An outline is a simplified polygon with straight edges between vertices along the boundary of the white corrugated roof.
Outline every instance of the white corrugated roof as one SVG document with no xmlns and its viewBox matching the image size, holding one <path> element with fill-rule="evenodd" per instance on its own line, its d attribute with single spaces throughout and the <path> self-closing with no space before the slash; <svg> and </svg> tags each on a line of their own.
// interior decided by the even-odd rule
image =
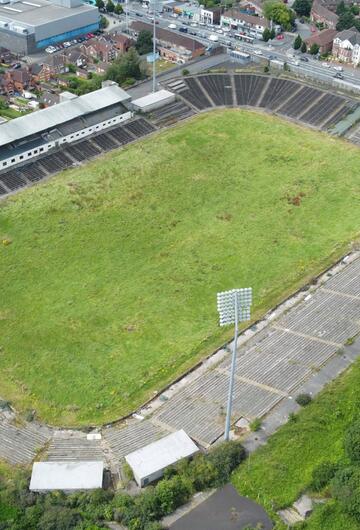
<svg viewBox="0 0 360 530">
<path fill-rule="evenodd" d="M 183 458 L 188 457 L 194 454 L 198 451 L 198 447 L 185 432 L 184 430 L 180 430 L 165 437 L 142 448 L 127 455 L 126 460 L 132 469 L 135 475 L 141 479 L 146 477 L 175 463 Z"/>
<path fill-rule="evenodd" d="M 104 465 L 102 461 L 90 461 L 88 462 L 35 462 L 33 466 L 31 479 L 29 487 L 31 491 L 64 490 L 80 490 L 101 488 L 103 481 L 103 473 Z"/>
<path fill-rule="evenodd" d="M 139 107 L 139 108 L 146 107 L 153 104 L 167 99 L 170 97 L 174 96 L 174 94 L 167 90 L 163 89 L 156 92 L 151 93 L 147 95 L 132 101 L 132 104 Z"/>
<path fill-rule="evenodd" d="M 5 123 L 0 124 L 0 147 L 14 141 L 40 132 L 46 129 L 51 128 L 73 119 L 104 108 L 111 105 L 131 99 L 129 95 L 117 85 L 111 85 L 69 101 L 65 101 L 53 106 L 9 121 Z"/>
</svg>

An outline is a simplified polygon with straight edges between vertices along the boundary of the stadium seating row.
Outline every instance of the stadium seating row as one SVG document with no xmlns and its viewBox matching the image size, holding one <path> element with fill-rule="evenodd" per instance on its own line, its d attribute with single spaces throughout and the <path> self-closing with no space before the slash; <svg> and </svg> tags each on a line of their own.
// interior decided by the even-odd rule
<svg viewBox="0 0 360 530">
<path fill-rule="evenodd" d="M 216 106 L 249 106 L 262 108 L 325 130 L 339 121 L 356 108 L 357 103 L 345 97 L 326 92 L 318 88 L 310 87 L 289 79 L 273 78 L 264 75 L 252 74 L 207 74 L 187 77 L 179 81 L 169 81 L 168 87 L 173 90 L 195 109 L 199 111 Z"/>
</svg>

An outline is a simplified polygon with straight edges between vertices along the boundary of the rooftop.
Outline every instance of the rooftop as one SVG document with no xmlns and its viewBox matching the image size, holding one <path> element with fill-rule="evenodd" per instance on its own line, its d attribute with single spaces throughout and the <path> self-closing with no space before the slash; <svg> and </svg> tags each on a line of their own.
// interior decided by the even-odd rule
<svg viewBox="0 0 360 530">
<path fill-rule="evenodd" d="M 321 47 L 332 42 L 337 34 L 337 30 L 331 29 L 326 29 L 318 33 L 313 35 L 306 39 L 305 40 L 306 43 L 311 46 L 313 44 L 317 44 Z"/>
<path fill-rule="evenodd" d="M 92 461 L 88 462 L 34 462 L 33 467 L 29 490 L 34 491 L 65 490 L 65 491 L 74 490 L 81 490 L 102 488 L 103 480 L 103 475 L 104 465 L 102 461 Z"/>
<path fill-rule="evenodd" d="M 245 14 L 236 9 L 231 9 L 224 12 L 223 16 L 226 17 L 246 22 L 250 24 L 257 25 L 265 27 L 269 27 L 269 23 L 265 18 L 256 16 L 250 15 Z"/>
<path fill-rule="evenodd" d="M 351 44 L 355 45 L 356 44 L 360 44 L 360 34 L 358 30 L 354 27 L 351 28 L 346 30 L 344 30 L 341 32 L 337 33 L 336 38 L 337 38 L 343 41 L 348 40 Z"/>
<path fill-rule="evenodd" d="M 17 118 L 5 123 L 0 124 L 0 147 L 20 139 L 28 137 L 82 116 L 122 102 L 129 101 L 130 97 L 126 92 L 117 85 L 113 84 L 71 100 L 62 102 L 57 105 L 36 112 L 36 114 L 30 114 Z"/>
<path fill-rule="evenodd" d="M 185 432 L 184 430 L 179 430 L 127 455 L 126 460 L 131 467 L 137 477 L 142 478 L 148 477 L 154 473 L 165 468 L 170 465 L 175 463 L 181 459 L 195 454 L 198 450 L 197 446 Z"/>
<path fill-rule="evenodd" d="M 192 52 L 201 48 L 205 48 L 203 44 L 196 40 L 182 35 L 169 30 L 157 27 L 156 32 L 156 36 L 159 41 L 167 42 L 175 46 L 184 48 Z M 136 21 L 131 24 L 131 28 L 138 33 L 143 30 L 148 30 L 152 32 L 152 25 L 140 21 Z"/>
<path fill-rule="evenodd" d="M 30 1 L 25 0 L 7 4 L 0 4 L 0 20 L 10 22 L 12 21 L 22 23 L 26 26 L 35 27 L 52 21 L 66 18 L 75 15 L 73 14 L 84 13 L 96 9 L 95 7 L 84 4 L 76 7 L 69 8 L 56 5 L 46 0 L 34 0 Z"/>
</svg>

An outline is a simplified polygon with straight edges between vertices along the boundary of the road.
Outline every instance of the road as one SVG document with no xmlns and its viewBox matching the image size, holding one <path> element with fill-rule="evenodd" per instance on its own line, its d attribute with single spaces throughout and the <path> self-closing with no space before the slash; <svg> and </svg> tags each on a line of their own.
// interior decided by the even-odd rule
<svg viewBox="0 0 360 530">
<path fill-rule="evenodd" d="M 303 54 L 294 51 L 292 47 L 293 34 L 285 34 L 284 40 L 275 40 L 268 44 L 263 41 L 255 40 L 253 44 L 247 44 L 238 40 L 234 36 L 235 32 L 219 33 L 219 29 L 211 28 L 203 25 L 195 24 L 191 24 L 186 17 L 174 17 L 169 14 L 162 13 L 157 16 L 158 23 L 157 26 L 168 29 L 178 34 L 180 27 L 187 28 L 188 32 L 187 35 L 195 38 L 207 46 L 211 46 L 210 35 L 217 35 L 219 43 L 224 45 L 229 48 L 236 48 L 249 54 L 254 58 L 260 58 L 269 59 L 274 58 L 286 62 L 295 66 L 295 62 L 299 62 L 299 73 L 317 80 L 333 82 L 334 77 L 336 73 L 333 66 L 327 67 L 320 61 L 308 54 Z M 151 23 L 152 15 L 137 2 L 129 3 L 128 14 L 128 24 L 135 20 Z M 343 73 L 344 81 L 360 86 L 360 72 L 356 69 L 350 66 L 343 66 Z M 125 31 L 125 14 L 121 20 L 117 19 L 115 24 L 110 24 L 111 29 L 119 25 Z M 178 27 L 175 31 L 168 28 L 169 24 L 174 24 Z M 304 25 L 301 25 L 301 30 L 304 34 Z M 308 59 L 304 61 L 299 58 Z"/>
</svg>

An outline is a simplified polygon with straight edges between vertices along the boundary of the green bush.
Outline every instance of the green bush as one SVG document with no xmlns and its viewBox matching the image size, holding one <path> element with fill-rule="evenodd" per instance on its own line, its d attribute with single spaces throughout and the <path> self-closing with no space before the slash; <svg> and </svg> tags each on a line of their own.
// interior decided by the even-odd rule
<svg viewBox="0 0 360 530">
<path fill-rule="evenodd" d="M 338 464 L 331 462 L 323 462 L 313 469 L 312 476 L 311 489 L 318 492 L 322 490 L 326 486 L 327 486 L 334 477 L 339 468 Z"/>
<path fill-rule="evenodd" d="M 193 492 L 192 483 L 190 479 L 176 474 L 174 477 L 160 481 L 155 488 L 155 493 L 157 501 L 159 505 L 159 512 L 162 516 L 170 514 L 177 508 L 188 501 Z"/>
<path fill-rule="evenodd" d="M 196 491 L 201 491 L 207 489 L 211 487 L 218 481 L 219 475 L 218 471 L 213 463 L 207 458 L 202 454 L 197 454 L 194 458 L 190 464 L 189 469 L 188 467 L 189 476 L 193 483 Z"/>
<path fill-rule="evenodd" d="M 348 467 L 337 472 L 332 482 L 332 494 L 335 499 L 337 499 L 342 506 L 345 512 L 352 516 L 360 523 L 360 467 Z"/>
<path fill-rule="evenodd" d="M 213 485 L 214 486 L 219 486 L 224 484 L 228 481 L 233 470 L 244 460 L 246 455 L 245 450 L 239 442 L 235 441 L 228 441 L 230 442 L 225 442 L 217 446 L 210 451 L 208 457 L 209 462 L 214 465 L 217 471 L 217 477 Z"/>
<path fill-rule="evenodd" d="M 262 422 L 260 418 L 255 418 L 250 424 L 250 430 L 254 432 L 260 430 Z"/>
<path fill-rule="evenodd" d="M 311 403 L 312 399 L 313 398 L 309 395 L 311 394 L 303 393 L 297 396 L 295 400 L 300 406 L 306 406 Z"/>
<path fill-rule="evenodd" d="M 345 435 L 344 445 L 346 453 L 352 462 L 356 463 L 360 463 L 360 419 L 352 424 L 348 429 Z"/>
</svg>

